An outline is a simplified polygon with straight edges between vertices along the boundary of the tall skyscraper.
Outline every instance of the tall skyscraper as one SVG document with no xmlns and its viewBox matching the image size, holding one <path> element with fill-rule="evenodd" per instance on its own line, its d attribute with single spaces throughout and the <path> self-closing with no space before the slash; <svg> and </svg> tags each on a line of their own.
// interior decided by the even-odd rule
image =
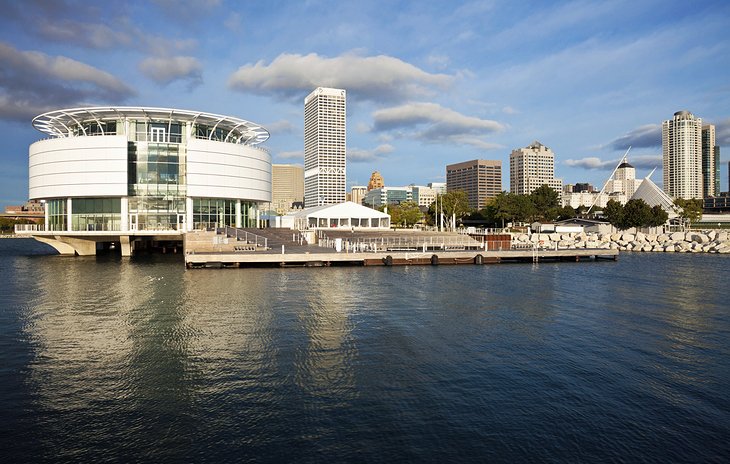
<svg viewBox="0 0 730 464">
<path fill-rule="evenodd" d="M 711 124 L 702 125 L 702 163 L 703 185 L 703 194 L 704 198 L 718 196 L 720 193 L 720 172 L 719 147 L 715 145 L 715 126 Z"/>
<path fill-rule="evenodd" d="M 479 160 L 479 159 L 448 165 L 446 166 L 447 192 L 462 190 L 466 192 L 468 197 L 469 208 L 480 209 L 485 208 L 487 200 L 496 196 L 502 191 L 502 163 L 498 160 Z"/>
<path fill-rule="evenodd" d="M 537 141 L 536 141 L 524 148 L 513 150 L 510 156 L 510 192 L 516 194 L 521 194 L 526 195 L 530 194 L 536 189 L 543 185 L 547 185 L 560 194 L 562 194 L 562 180 L 554 177 L 554 169 L 555 155 L 550 148 Z"/>
<path fill-rule="evenodd" d="M 305 98 L 305 124 L 304 175 L 305 207 L 344 202 L 346 197 L 346 90 L 319 87 Z"/>
<path fill-rule="evenodd" d="M 688 111 L 679 111 L 674 114 L 673 119 L 662 121 L 663 176 L 664 190 L 671 198 L 695 199 L 703 197 L 702 143 L 702 120 Z"/>
<path fill-rule="evenodd" d="M 272 208 L 279 214 L 284 214 L 297 206 L 301 209 L 304 198 L 304 171 L 301 165 L 272 164 Z"/>
</svg>

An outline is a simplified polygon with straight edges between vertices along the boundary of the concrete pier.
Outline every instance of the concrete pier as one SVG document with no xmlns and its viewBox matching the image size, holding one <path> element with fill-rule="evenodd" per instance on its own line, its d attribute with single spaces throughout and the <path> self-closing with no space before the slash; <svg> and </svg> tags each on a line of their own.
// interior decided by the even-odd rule
<svg viewBox="0 0 730 464">
<path fill-rule="evenodd" d="M 351 253 L 340 252 L 294 253 L 256 253 L 206 252 L 185 254 L 185 263 L 188 268 L 225 268 L 277 266 L 284 267 L 361 266 L 435 265 L 474 264 L 479 265 L 512 262 L 578 261 L 607 259 L 616 260 L 619 254 L 618 250 L 594 249 L 583 249 L 581 250 L 542 250 L 535 252 L 531 250 L 512 250 L 490 251 L 477 250 L 463 251 L 442 251 L 432 252 L 394 251 Z"/>
</svg>

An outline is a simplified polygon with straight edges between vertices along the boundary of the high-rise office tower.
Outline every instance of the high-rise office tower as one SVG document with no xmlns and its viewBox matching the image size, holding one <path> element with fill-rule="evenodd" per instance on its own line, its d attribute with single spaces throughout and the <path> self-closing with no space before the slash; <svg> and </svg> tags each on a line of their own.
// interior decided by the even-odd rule
<svg viewBox="0 0 730 464">
<path fill-rule="evenodd" d="M 715 126 L 711 124 L 702 125 L 702 163 L 703 185 L 703 196 L 706 198 L 720 195 L 720 173 L 719 148 L 715 144 Z"/>
<path fill-rule="evenodd" d="M 303 167 L 299 165 L 272 164 L 272 208 L 279 214 L 284 214 L 297 207 L 301 208 L 303 203 L 304 195 L 304 182 Z"/>
<path fill-rule="evenodd" d="M 702 120 L 688 111 L 677 111 L 672 119 L 663 121 L 662 128 L 663 172 L 664 191 L 672 198 L 694 199 L 703 197 L 702 142 Z"/>
<path fill-rule="evenodd" d="M 446 166 L 447 192 L 462 190 L 466 192 L 468 197 L 469 208 L 480 209 L 485 208 L 487 200 L 496 196 L 502 191 L 502 163 L 498 160 L 477 160 L 479 159 L 448 165 Z"/>
<path fill-rule="evenodd" d="M 510 193 L 528 195 L 543 185 L 547 185 L 560 194 L 562 193 L 562 180 L 554 177 L 554 169 L 555 155 L 550 148 L 537 141 L 536 141 L 524 148 L 513 150 L 510 156 Z"/>
<path fill-rule="evenodd" d="M 346 90 L 319 87 L 305 98 L 304 175 L 305 207 L 341 203 L 346 199 Z"/>
</svg>

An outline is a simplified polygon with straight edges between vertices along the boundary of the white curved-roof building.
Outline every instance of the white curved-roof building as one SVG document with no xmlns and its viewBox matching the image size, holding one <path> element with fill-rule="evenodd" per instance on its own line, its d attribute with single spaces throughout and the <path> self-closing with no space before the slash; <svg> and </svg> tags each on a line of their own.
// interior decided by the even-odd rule
<svg viewBox="0 0 730 464">
<path fill-rule="evenodd" d="M 154 233 L 181 234 L 188 230 L 218 226 L 253 227 L 257 225 L 259 204 L 271 202 L 271 155 L 259 145 L 270 137 L 268 131 L 259 125 L 239 118 L 195 111 L 165 108 L 137 107 L 89 107 L 58 110 L 39 115 L 33 121 L 33 126 L 50 137 L 31 144 L 29 152 L 29 199 L 45 201 L 46 215 L 43 231 L 72 235 L 100 233 L 135 234 Z"/>
</svg>

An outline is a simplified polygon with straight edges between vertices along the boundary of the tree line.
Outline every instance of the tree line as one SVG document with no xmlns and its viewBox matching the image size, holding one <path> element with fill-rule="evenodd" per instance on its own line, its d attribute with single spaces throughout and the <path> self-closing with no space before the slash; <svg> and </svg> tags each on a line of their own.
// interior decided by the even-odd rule
<svg viewBox="0 0 730 464">
<path fill-rule="evenodd" d="M 527 195 L 502 192 L 488 201 L 485 207 L 479 210 L 469 209 L 467 192 L 461 191 L 452 191 L 438 196 L 425 213 L 415 202 L 409 201 L 396 205 L 388 205 L 388 212 L 391 216 L 391 225 L 396 226 L 409 227 L 424 221 L 432 225 L 438 225 L 439 212 L 443 212 L 446 221 L 450 221 L 452 217 L 456 217 L 457 221 L 474 220 L 496 227 L 505 227 L 507 223 L 524 222 L 549 222 L 577 217 L 586 212 L 587 208 L 582 206 L 576 209 L 569 206 L 561 206 L 559 193 L 547 185 L 543 185 Z M 637 227 L 659 227 L 668 221 L 668 213 L 659 205 L 652 207 L 640 199 L 631 199 L 625 205 L 611 199 L 603 209 L 604 218 L 615 227 L 621 230 Z M 675 204 L 678 215 L 687 222 L 695 222 L 702 217 L 702 200 L 690 200 L 676 199 Z"/>
</svg>

